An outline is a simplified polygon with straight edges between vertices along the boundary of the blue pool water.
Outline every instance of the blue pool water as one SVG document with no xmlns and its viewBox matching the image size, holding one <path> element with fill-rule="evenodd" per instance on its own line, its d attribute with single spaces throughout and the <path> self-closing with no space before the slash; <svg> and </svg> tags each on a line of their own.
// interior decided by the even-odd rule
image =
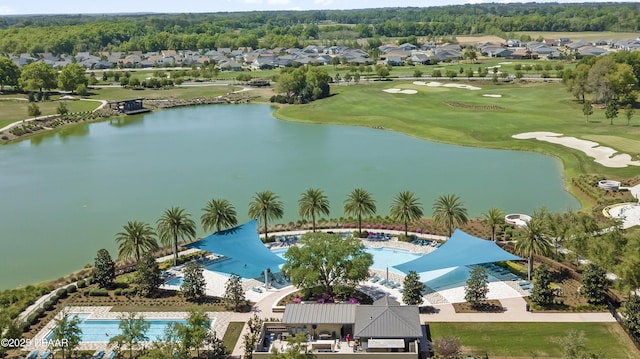
<svg viewBox="0 0 640 359">
<path fill-rule="evenodd" d="M 420 255 L 406 251 L 388 248 L 373 248 L 367 247 L 365 252 L 372 254 L 373 258 L 373 263 L 372 268 L 380 270 L 385 270 L 388 268 L 390 272 L 401 274 L 403 273 L 392 267 L 418 258 Z"/>
<path fill-rule="evenodd" d="M 388 248 L 376 248 L 366 247 L 365 251 L 373 255 L 373 263 L 372 268 L 380 270 L 385 270 L 388 268 L 391 273 L 404 274 L 393 267 L 393 266 L 413 260 L 421 256 L 420 255 L 407 251 Z M 284 254 L 286 253 L 286 249 L 274 251 L 277 255 L 284 258 Z"/>
<path fill-rule="evenodd" d="M 165 284 L 170 285 L 177 286 L 181 286 L 183 282 L 183 277 L 175 277 L 165 281 Z"/>
<path fill-rule="evenodd" d="M 78 316 L 82 321 L 79 325 L 81 332 L 81 342 L 108 342 L 110 338 L 121 333 L 119 326 L 120 320 L 106 320 L 88 319 Z M 176 322 L 183 324 L 186 324 L 186 320 L 152 320 L 146 320 L 151 324 L 146 334 L 150 341 L 160 341 L 164 336 L 165 329 L 169 323 Z M 47 337 L 47 339 L 51 339 L 53 333 L 50 333 Z"/>
<path fill-rule="evenodd" d="M 228 276 L 233 273 L 243 278 L 254 278 L 260 275 L 265 269 L 258 266 L 251 262 L 250 259 L 243 260 L 234 258 L 227 258 L 225 260 L 214 262 L 205 266 L 204 269 L 221 273 Z M 277 272 L 278 270 L 271 269 L 272 271 Z"/>
</svg>

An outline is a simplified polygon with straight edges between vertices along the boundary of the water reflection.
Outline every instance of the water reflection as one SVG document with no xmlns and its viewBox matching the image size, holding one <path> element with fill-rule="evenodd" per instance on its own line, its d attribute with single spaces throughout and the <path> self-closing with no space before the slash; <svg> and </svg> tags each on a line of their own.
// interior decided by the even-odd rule
<svg viewBox="0 0 640 359">
<path fill-rule="evenodd" d="M 123 127 L 142 124 L 144 117 L 144 116 L 139 115 L 136 115 L 132 116 L 123 116 L 112 118 L 108 121 L 110 126 L 119 127 Z"/>
</svg>

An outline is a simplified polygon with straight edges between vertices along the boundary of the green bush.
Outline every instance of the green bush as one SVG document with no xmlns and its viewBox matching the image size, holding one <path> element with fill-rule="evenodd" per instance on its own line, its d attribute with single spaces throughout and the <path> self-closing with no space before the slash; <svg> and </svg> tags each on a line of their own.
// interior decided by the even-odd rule
<svg viewBox="0 0 640 359">
<path fill-rule="evenodd" d="M 120 288 L 117 288 L 116 290 L 115 288 L 114 295 L 118 296 L 122 295 L 122 291 L 124 291 Z"/>
<path fill-rule="evenodd" d="M 88 294 L 89 296 L 93 296 L 104 297 L 109 296 L 107 289 L 103 288 L 95 288 L 90 290 L 89 290 Z"/>
<path fill-rule="evenodd" d="M 45 309 L 43 308 L 39 308 L 34 312 L 33 316 L 34 315 L 38 318 L 40 318 L 44 316 L 45 314 Z"/>
<path fill-rule="evenodd" d="M 73 293 L 77 292 L 77 288 L 76 285 L 69 285 L 71 286 L 67 287 L 67 292 L 69 293 Z"/>
<path fill-rule="evenodd" d="M 68 296 L 68 292 L 66 288 L 60 288 L 56 293 L 57 297 L 61 299 L 66 298 Z"/>
<path fill-rule="evenodd" d="M 414 240 L 415 236 L 411 235 L 405 236 L 405 234 L 400 234 L 398 237 L 398 241 L 405 242 L 412 242 Z"/>
<path fill-rule="evenodd" d="M 87 285 L 85 280 L 83 279 L 82 279 L 77 282 L 77 288 L 85 288 Z"/>
<path fill-rule="evenodd" d="M 41 115 L 41 110 L 40 110 L 38 105 L 34 103 L 30 103 L 28 107 L 28 115 L 31 117 L 36 117 Z"/>
<path fill-rule="evenodd" d="M 57 302 L 58 301 L 51 300 L 47 300 L 43 305 L 44 310 L 48 311 L 52 310 Z"/>
</svg>

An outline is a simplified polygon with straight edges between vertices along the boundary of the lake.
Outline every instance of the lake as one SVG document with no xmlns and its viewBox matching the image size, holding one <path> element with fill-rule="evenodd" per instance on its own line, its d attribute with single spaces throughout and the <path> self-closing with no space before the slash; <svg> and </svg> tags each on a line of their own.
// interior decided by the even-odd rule
<svg viewBox="0 0 640 359">
<path fill-rule="evenodd" d="M 213 105 L 175 109 L 79 126 L 37 136 L 29 140 L 0 147 L 0 199 L 0 244 L 0 288 L 9 288 L 59 277 L 93 262 L 98 249 L 106 247 L 116 257 L 115 235 L 127 221 L 138 220 L 154 224 L 164 209 L 173 206 L 185 207 L 198 224 L 203 206 L 212 198 L 226 198 L 235 205 L 241 222 L 247 220 L 248 203 L 257 191 L 271 190 L 280 195 L 286 209 L 282 223 L 298 220 L 297 201 L 301 193 L 312 186 L 323 189 L 331 201 L 331 217 L 341 217 L 344 197 L 357 186 L 371 191 L 377 202 L 378 214 L 387 216 L 392 197 L 402 190 L 411 190 L 421 199 L 426 217 L 431 217 L 432 205 L 439 195 L 454 193 L 461 197 L 471 216 L 476 217 L 494 206 L 507 212 L 528 213 L 543 206 L 554 212 L 578 208 L 579 204 L 564 188 L 560 162 L 554 158 L 532 153 L 472 148 L 428 142 L 394 132 L 368 128 L 291 123 L 274 119 L 269 105 Z"/>
</svg>

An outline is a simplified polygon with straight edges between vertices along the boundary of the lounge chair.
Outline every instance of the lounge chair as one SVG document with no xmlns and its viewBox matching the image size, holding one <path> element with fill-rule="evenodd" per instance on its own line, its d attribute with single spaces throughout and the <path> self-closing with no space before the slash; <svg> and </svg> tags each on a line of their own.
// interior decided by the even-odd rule
<svg viewBox="0 0 640 359">
<path fill-rule="evenodd" d="M 104 357 L 105 353 L 105 351 L 103 350 L 101 350 L 97 352 L 92 356 L 92 359 L 102 359 Z"/>
<path fill-rule="evenodd" d="M 116 359 L 114 358 L 118 355 L 117 354 L 115 351 L 111 351 L 107 357 L 107 359 Z"/>
<path fill-rule="evenodd" d="M 253 287 L 252 289 L 253 291 L 258 293 L 262 293 L 262 290 L 261 289 L 257 287 Z"/>
<path fill-rule="evenodd" d="M 31 352 L 26 358 L 27 359 L 36 359 L 38 357 L 39 351 L 37 350 L 35 350 Z"/>
<path fill-rule="evenodd" d="M 370 281 L 374 283 L 378 282 L 380 279 L 378 276 L 373 276 L 375 277 L 372 277 Z"/>
<path fill-rule="evenodd" d="M 385 285 L 389 282 L 385 279 L 383 279 L 379 281 L 379 284 L 384 285 Z"/>
<path fill-rule="evenodd" d="M 47 351 L 40 356 L 41 359 L 45 359 L 49 358 L 52 354 L 52 352 L 51 351 Z"/>
</svg>

